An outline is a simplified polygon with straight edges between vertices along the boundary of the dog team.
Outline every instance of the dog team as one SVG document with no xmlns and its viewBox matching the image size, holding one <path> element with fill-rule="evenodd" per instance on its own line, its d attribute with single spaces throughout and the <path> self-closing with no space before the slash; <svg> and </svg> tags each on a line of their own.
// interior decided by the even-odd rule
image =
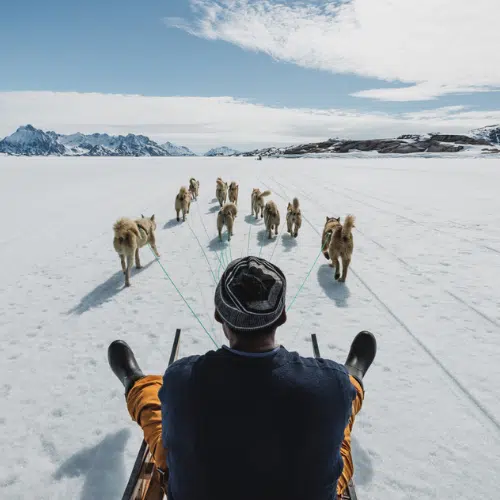
<svg viewBox="0 0 500 500">
<path fill-rule="evenodd" d="M 125 276 L 125 286 L 130 286 L 130 273 L 135 258 L 136 268 L 141 268 L 139 250 L 148 243 L 157 257 L 161 257 L 156 246 L 155 234 L 156 226 L 155 215 L 134 220 L 124 217 L 120 218 L 113 226 L 114 234 L 113 245 L 120 258 L 122 270 Z M 355 226 L 355 216 L 347 215 L 342 225 L 339 217 L 326 217 L 321 240 L 323 254 L 327 261 L 331 259 L 330 266 L 335 268 L 335 280 L 345 282 L 354 247 L 353 242 L 352 230 Z M 222 241 L 222 231 L 225 225 L 229 242 L 233 234 L 234 223 L 238 212 L 238 202 L 239 186 L 234 180 L 229 184 L 219 177 L 216 181 L 215 197 L 221 207 L 217 215 L 217 230 L 220 241 Z M 273 232 L 277 237 L 280 224 L 280 214 L 277 204 L 271 200 L 265 202 L 264 198 L 273 194 L 268 190 L 261 192 L 259 188 L 253 188 L 251 195 L 251 213 L 256 219 L 263 218 L 268 238 L 271 239 Z M 180 212 L 184 221 L 189 213 L 192 200 L 197 200 L 199 194 L 200 182 L 194 178 L 190 178 L 188 187 L 182 186 L 175 198 L 176 221 L 180 222 Z M 302 222 L 302 214 L 298 199 L 296 196 L 287 207 L 286 217 L 287 231 L 293 238 L 297 238 Z M 342 274 L 340 270 L 340 263 L 342 263 Z"/>
</svg>

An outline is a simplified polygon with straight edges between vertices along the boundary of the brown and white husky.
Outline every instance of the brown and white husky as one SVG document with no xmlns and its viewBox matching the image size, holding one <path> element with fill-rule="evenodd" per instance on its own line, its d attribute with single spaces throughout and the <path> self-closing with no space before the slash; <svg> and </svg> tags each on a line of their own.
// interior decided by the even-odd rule
<svg viewBox="0 0 500 500">
<path fill-rule="evenodd" d="M 222 230 L 224 225 L 227 227 L 228 241 L 230 241 L 233 234 L 234 220 L 237 215 L 237 206 L 233 203 L 227 203 L 219 210 L 217 218 L 217 228 L 220 241 L 222 241 Z"/>
<path fill-rule="evenodd" d="M 260 210 L 260 217 L 263 218 L 264 216 L 264 208 L 265 204 L 264 197 L 271 195 L 271 191 L 267 190 L 262 193 L 259 188 L 253 188 L 251 198 L 251 202 L 252 214 L 253 216 L 255 212 L 255 217 L 258 218 Z"/>
<path fill-rule="evenodd" d="M 272 236 L 272 232 L 274 231 L 275 235 L 278 235 L 278 231 L 280 223 L 280 216 L 278 208 L 274 201 L 271 200 L 266 203 L 264 210 L 264 221 L 266 229 L 268 233 L 269 240 Z"/>
<path fill-rule="evenodd" d="M 341 282 L 345 282 L 353 251 L 353 241 L 352 230 L 355 226 L 355 216 L 351 215 L 347 215 L 344 221 L 344 223 L 334 227 L 329 244 L 328 252 L 332 261 L 330 265 L 331 267 L 335 267 L 335 279 Z M 340 275 L 340 258 L 342 261 L 342 275 Z"/>
<path fill-rule="evenodd" d="M 298 231 L 301 227 L 302 219 L 301 211 L 298 198 L 295 197 L 292 203 L 288 203 L 286 219 L 287 223 L 287 230 L 289 234 L 296 238 L 298 235 Z"/>
<path fill-rule="evenodd" d="M 125 286 L 130 286 L 130 272 L 135 256 L 135 262 L 137 269 L 141 268 L 139 253 L 139 249 L 149 243 L 157 257 L 161 257 L 156 247 L 155 234 L 156 227 L 155 214 L 148 218 L 143 216 L 139 219 L 134 220 L 124 217 L 117 220 L 113 227 L 114 234 L 113 245 L 120 258 L 122 270 L 125 275 Z"/>
<path fill-rule="evenodd" d="M 178 194 L 176 195 L 175 204 L 176 215 L 177 221 L 180 221 L 179 213 L 182 211 L 183 219 L 184 222 L 187 214 L 189 214 L 190 207 L 191 201 L 191 194 L 185 186 L 182 186 L 180 189 Z"/>
</svg>

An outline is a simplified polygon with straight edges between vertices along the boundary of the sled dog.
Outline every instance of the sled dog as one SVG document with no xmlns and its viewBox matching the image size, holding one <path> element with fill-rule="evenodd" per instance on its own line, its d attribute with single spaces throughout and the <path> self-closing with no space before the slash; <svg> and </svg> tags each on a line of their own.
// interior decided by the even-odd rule
<svg viewBox="0 0 500 500">
<path fill-rule="evenodd" d="M 287 230 L 289 234 L 296 238 L 298 235 L 298 230 L 300 229 L 302 220 L 301 210 L 299 204 L 299 200 L 295 197 L 292 203 L 288 203 L 286 219 L 287 223 Z"/>
<path fill-rule="evenodd" d="M 251 198 L 251 202 L 252 214 L 253 216 L 255 212 L 255 218 L 258 218 L 260 210 L 260 217 L 263 218 L 264 216 L 264 197 L 271 195 L 271 191 L 267 190 L 262 193 L 259 188 L 253 188 Z"/>
<path fill-rule="evenodd" d="M 221 207 L 226 203 L 228 190 L 228 186 L 227 182 L 225 182 L 219 177 L 216 181 L 216 197 Z"/>
<path fill-rule="evenodd" d="M 189 182 L 189 191 L 191 194 L 193 199 L 196 200 L 199 194 L 199 188 L 200 184 L 199 181 L 194 178 L 191 178 Z"/>
<path fill-rule="evenodd" d="M 345 282 L 348 269 L 350 264 L 353 251 L 353 243 L 352 228 L 355 227 L 355 216 L 351 215 L 347 215 L 343 224 L 334 227 L 329 244 L 329 255 L 332 261 L 330 264 L 331 268 L 335 266 L 335 279 L 341 282 Z M 342 275 L 340 275 L 340 266 L 339 257 L 342 261 Z"/>
<path fill-rule="evenodd" d="M 233 203 L 227 203 L 219 210 L 217 218 L 217 228 L 220 242 L 222 241 L 222 237 L 221 233 L 224 225 L 227 227 L 228 241 L 230 241 L 233 234 L 234 219 L 236 218 L 237 214 L 237 206 Z"/>
<path fill-rule="evenodd" d="M 228 191 L 229 202 L 233 203 L 237 205 L 238 202 L 239 186 L 235 181 L 232 181 L 229 186 L 229 193 Z"/>
<path fill-rule="evenodd" d="M 328 261 L 330 258 L 328 251 L 329 244 L 329 240 L 335 227 L 340 226 L 340 217 L 336 218 L 334 217 L 330 217 L 326 216 L 326 220 L 323 231 L 322 235 L 321 246 L 324 256 Z"/>
<path fill-rule="evenodd" d="M 278 208 L 274 201 L 271 200 L 266 203 L 264 210 L 264 221 L 266 229 L 268 233 L 269 240 L 272 236 L 272 232 L 274 229 L 275 235 L 278 235 L 278 230 L 280 223 L 280 216 Z"/>
<path fill-rule="evenodd" d="M 185 186 L 182 186 L 179 191 L 179 192 L 176 196 L 175 201 L 175 205 L 176 215 L 177 221 L 180 221 L 179 213 L 182 211 L 183 221 L 185 221 L 185 216 L 189 213 L 191 201 L 191 194 Z"/>
<path fill-rule="evenodd" d="M 143 216 L 139 219 L 134 220 L 124 217 L 117 220 L 113 227 L 114 235 L 113 244 L 114 248 L 119 255 L 122 269 L 125 275 L 125 286 L 130 286 L 130 271 L 133 264 L 134 256 L 136 268 L 141 268 L 139 253 L 139 249 L 149 243 L 157 257 L 160 257 L 159 253 L 156 246 L 155 237 L 156 223 L 154 214 L 148 218 Z"/>
</svg>

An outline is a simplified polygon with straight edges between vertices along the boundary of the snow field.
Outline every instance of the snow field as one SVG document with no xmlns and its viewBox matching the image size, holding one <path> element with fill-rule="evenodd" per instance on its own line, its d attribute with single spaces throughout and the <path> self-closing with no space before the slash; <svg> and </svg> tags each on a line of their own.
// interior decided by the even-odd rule
<svg viewBox="0 0 500 500">
<path fill-rule="evenodd" d="M 0 202 L 5 221 L 0 248 L 4 271 L 0 285 L 0 448 L 0 498 L 120 498 L 141 441 L 140 430 L 127 414 L 121 385 L 107 366 L 107 345 L 119 337 L 130 343 L 144 372 L 161 374 L 165 370 L 176 327 L 183 330 L 179 356 L 204 352 L 215 347 L 146 247 L 141 250 L 142 270 L 132 272 L 131 287 L 124 289 L 119 259 L 112 246 L 112 226 L 117 217 L 157 214 L 157 245 L 166 271 L 219 345 L 225 340 L 213 319 L 213 296 L 220 260 L 252 253 L 270 259 L 282 268 L 288 279 L 288 305 L 310 273 L 288 314 L 288 322 L 278 332 L 278 340 L 289 349 L 312 356 L 310 333 L 317 333 L 322 355 L 343 362 L 354 334 L 363 329 L 371 330 L 378 338 L 378 355 L 366 378 L 366 401 L 355 423 L 353 450 L 359 498 L 419 499 L 460 498 L 468 487 L 484 498 L 496 498 L 496 473 L 500 457 L 500 405 L 498 401 L 500 337 L 500 203 L 496 195 L 500 174 L 495 159 L 346 159 L 329 160 L 224 158 L 0 158 Z M 325 216 L 344 216 L 356 214 L 353 261 L 345 284 L 334 283 L 332 269 L 321 254 L 315 265 Z M 239 212 L 231 245 L 219 243 L 216 228 L 215 178 L 239 182 Z M 270 188 L 281 212 L 282 225 L 279 236 L 267 241 L 263 221 L 250 217 L 250 194 L 253 187 Z M 180 185 L 187 185 L 191 175 L 200 180 L 200 194 L 185 223 L 175 221 L 174 199 Z M 290 238 L 284 226 L 286 205 L 297 195 L 305 218 L 297 239 Z"/>
</svg>

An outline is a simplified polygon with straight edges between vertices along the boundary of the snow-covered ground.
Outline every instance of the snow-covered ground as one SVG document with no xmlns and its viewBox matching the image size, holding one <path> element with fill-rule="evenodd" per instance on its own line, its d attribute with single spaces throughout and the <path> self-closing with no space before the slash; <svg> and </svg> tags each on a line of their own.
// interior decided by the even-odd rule
<svg viewBox="0 0 500 500">
<path fill-rule="evenodd" d="M 203 352 L 215 347 L 165 275 L 147 247 L 140 252 L 144 269 L 132 273 L 132 287 L 124 289 L 119 260 L 112 247 L 112 225 L 119 216 L 157 215 L 157 241 L 163 265 L 217 343 L 223 342 L 222 332 L 213 323 L 213 292 L 222 257 L 258 254 L 280 265 L 288 277 L 290 302 L 311 269 L 309 277 L 289 311 L 289 322 L 280 329 L 278 340 L 288 348 L 312 356 L 310 333 L 317 333 L 323 356 L 343 361 L 356 332 L 369 328 L 378 337 L 379 353 L 366 378 L 366 400 L 355 424 L 353 449 L 359 500 L 497 498 L 500 460 L 500 161 L 493 159 L 314 159 L 192 158 L 0 158 L 0 206 L 3 217 L 0 251 L 2 266 L 0 286 L 0 493 L 1 499 L 120 499 L 142 437 L 139 429 L 127 414 L 121 385 L 107 366 L 107 345 L 119 337 L 131 344 L 145 372 L 164 373 L 176 327 L 184 330 L 179 356 Z M 326 215 L 343 217 L 348 213 L 356 214 L 355 249 L 346 284 L 334 283 L 333 272 L 319 252 L 321 232 Z M 285 232 L 268 242 L 261 221 L 250 217 L 250 194 L 252 187 L 270 188 L 283 216 L 288 201 L 298 195 L 305 219 L 296 241 Z M 230 250 L 221 250 L 216 233 L 215 178 L 240 182 L 240 209 Z M 174 199 L 177 190 L 193 176 L 200 180 L 200 198 L 194 202 L 186 223 L 175 222 Z"/>
</svg>

